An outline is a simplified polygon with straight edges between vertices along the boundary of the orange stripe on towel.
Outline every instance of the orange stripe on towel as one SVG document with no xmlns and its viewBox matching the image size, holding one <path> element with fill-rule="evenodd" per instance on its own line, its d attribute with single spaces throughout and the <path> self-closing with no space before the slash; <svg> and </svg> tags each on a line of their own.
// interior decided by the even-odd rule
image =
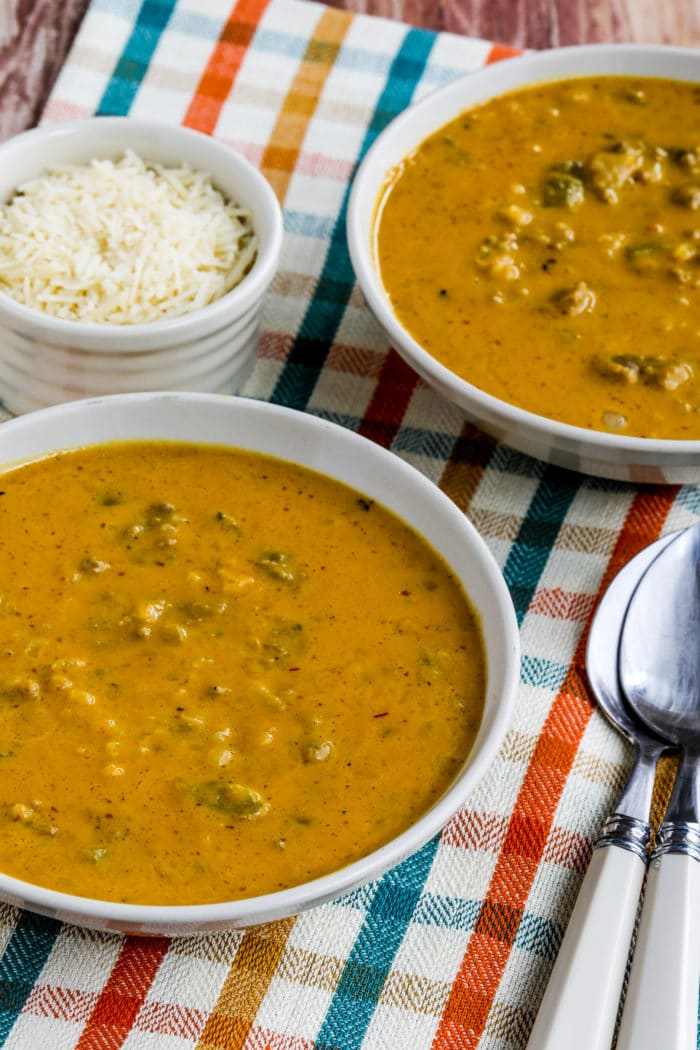
<svg viewBox="0 0 700 1050">
<path fill-rule="evenodd" d="M 253 1025 L 255 1018 L 277 968 L 295 921 L 293 918 L 268 924 L 248 930 L 243 937 L 218 999 L 198 1044 L 198 1050 L 242 1050 Z"/>
<path fill-rule="evenodd" d="M 508 46 L 497 44 L 493 44 L 487 58 L 487 64 L 491 64 L 505 59 L 518 56 L 523 53 L 521 49 L 513 48 Z"/>
<path fill-rule="evenodd" d="M 76 1046 L 76 1050 L 117 1050 L 122 1046 L 132 1029 L 156 974 L 168 950 L 170 942 L 164 938 L 128 937 L 124 942 L 110 975 L 95 1003 L 86 1025 Z"/>
<path fill-rule="evenodd" d="M 297 164 L 308 127 L 317 107 L 325 82 L 335 62 L 343 40 L 354 17 L 348 13 L 328 8 L 324 10 L 309 41 L 298 69 L 293 79 L 262 158 L 261 170 L 273 187 L 280 201 L 284 201 L 291 176 Z"/>
<path fill-rule="evenodd" d="M 450 994 L 431 1050 L 475 1050 L 480 1040 L 519 927 L 538 866 L 542 859 L 562 792 L 592 711 L 585 671 L 585 645 L 588 634 L 584 631 L 565 679 L 555 699 L 533 753 L 513 810 L 491 882 Z M 667 488 L 640 492 L 635 496 L 607 568 L 600 590 L 601 595 L 616 572 L 640 549 L 657 538 L 678 490 Z"/>
<path fill-rule="evenodd" d="M 213 134 L 224 104 L 230 93 L 245 55 L 253 38 L 255 31 L 269 0 L 237 0 L 221 32 L 183 121 L 184 125 L 208 134 Z"/>
</svg>

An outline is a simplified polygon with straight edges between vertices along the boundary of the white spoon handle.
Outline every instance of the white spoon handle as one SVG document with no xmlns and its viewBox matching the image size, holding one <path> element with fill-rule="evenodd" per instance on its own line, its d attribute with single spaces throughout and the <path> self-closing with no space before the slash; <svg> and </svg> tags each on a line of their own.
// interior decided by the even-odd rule
<svg viewBox="0 0 700 1050">
<path fill-rule="evenodd" d="M 686 855 L 666 853 L 651 863 L 616 1050 L 693 1050 L 696 1046 L 698 1010 L 698 984 L 700 961 L 700 861 Z"/>
<path fill-rule="evenodd" d="M 635 852 L 613 846 L 595 850 L 584 879 L 527 1046 L 527 1050 L 610 1050 L 628 956 L 646 864 Z"/>
</svg>

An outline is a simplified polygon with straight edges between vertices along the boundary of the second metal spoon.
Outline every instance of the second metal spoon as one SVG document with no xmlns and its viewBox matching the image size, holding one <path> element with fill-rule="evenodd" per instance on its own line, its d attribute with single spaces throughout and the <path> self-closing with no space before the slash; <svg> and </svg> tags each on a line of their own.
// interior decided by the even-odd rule
<svg viewBox="0 0 700 1050">
<path fill-rule="evenodd" d="M 648 725 L 682 750 L 680 766 L 652 860 L 618 1041 L 618 1050 L 692 1050 L 696 1047 L 700 932 L 700 526 L 696 525 L 677 535 L 656 558 L 638 584 L 627 609 L 619 652 L 620 683 L 630 704 Z"/>
<path fill-rule="evenodd" d="M 588 676 L 598 702 L 610 721 L 635 745 L 635 762 L 614 814 L 607 819 L 582 884 L 528 1043 L 528 1050 L 610 1050 L 641 888 L 646 870 L 650 827 L 648 821 L 657 759 L 668 745 L 629 712 L 618 683 L 618 645 L 627 606 L 643 573 L 673 537 L 668 535 L 640 552 L 615 577 L 600 602 L 589 633 L 586 658 Z"/>
</svg>

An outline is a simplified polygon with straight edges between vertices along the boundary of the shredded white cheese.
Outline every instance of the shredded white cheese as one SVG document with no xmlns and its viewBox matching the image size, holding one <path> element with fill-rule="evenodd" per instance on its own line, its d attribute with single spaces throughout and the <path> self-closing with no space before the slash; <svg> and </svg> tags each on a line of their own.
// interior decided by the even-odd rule
<svg viewBox="0 0 700 1050">
<path fill-rule="evenodd" d="M 207 305 L 232 289 L 251 267 L 258 249 L 250 213 L 224 198 L 207 175 L 187 167 L 169 168 L 145 162 L 131 150 L 117 160 L 93 160 L 88 164 L 57 167 L 18 188 L 0 212 L 0 289 L 27 306 L 58 318 L 114 324 L 135 324 L 181 315 Z"/>
</svg>

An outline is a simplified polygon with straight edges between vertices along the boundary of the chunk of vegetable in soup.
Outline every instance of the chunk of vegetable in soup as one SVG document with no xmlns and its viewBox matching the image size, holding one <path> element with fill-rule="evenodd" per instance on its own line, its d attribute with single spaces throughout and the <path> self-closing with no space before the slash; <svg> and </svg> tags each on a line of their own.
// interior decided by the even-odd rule
<svg viewBox="0 0 700 1050">
<path fill-rule="evenodd" d="M 205 446 L 136 442 L 70 451 L 2 474 L 0 491 L 0 871 L 58 890 L 113 901 L 170 904 L 205 903 L 272 892 L 327 873 L 383 845 L 427 810 L 449 785 L 469 752 L 482 715 L 485 667 L 479 625 L 459 584 L 426 542 L 388 511 L 361 494 L 301 467 L 259 455 Z"/>
<path fill-rule="evenodd" d="M 653 438 L 700 439 L 700 85 L 653 79 L 601 76 L 550 83 L 508 94 L 468 111 L 421 144 L 392 174 L 377 213 L 376 250 L 382 279 L 399 320 L 430 354 L 470 383 L 503 400 L 536 413 L 582 427 Z"/>
</svg>

